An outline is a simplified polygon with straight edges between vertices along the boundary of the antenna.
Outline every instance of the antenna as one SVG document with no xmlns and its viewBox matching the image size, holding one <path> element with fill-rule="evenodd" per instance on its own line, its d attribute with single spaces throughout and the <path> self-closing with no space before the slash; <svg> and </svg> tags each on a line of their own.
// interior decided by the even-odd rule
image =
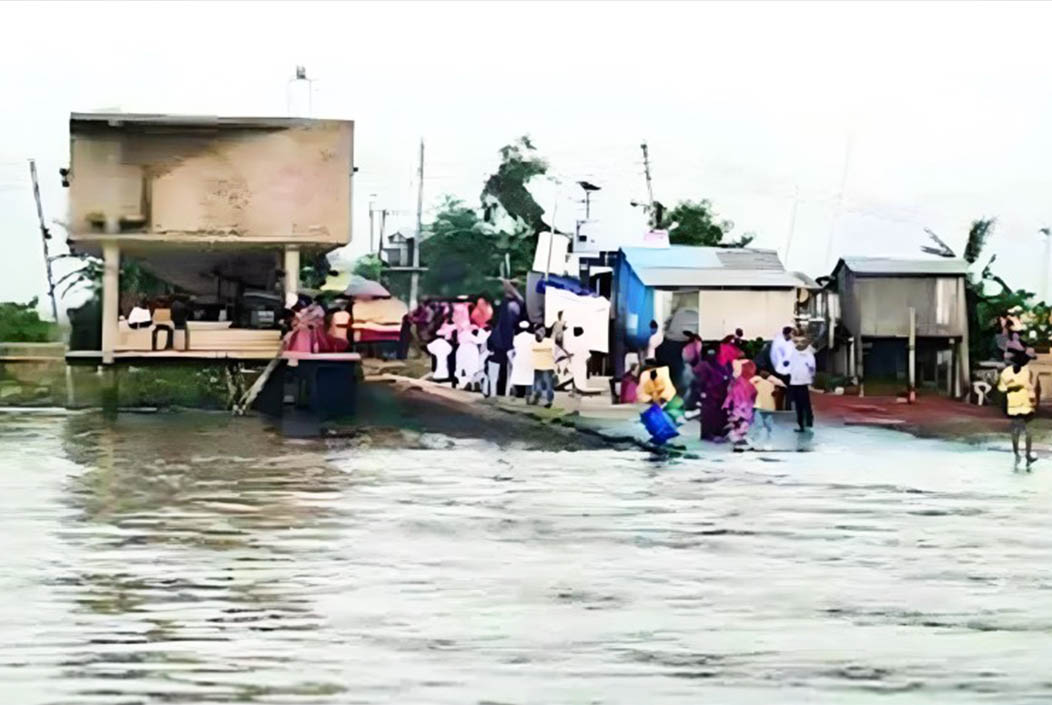
<svg viewBox="0 0 1052 705">
<path fill-rule="evenodd" d="M 287 102 L 287 113 L 290 117 L 294 115 L 293 105 L 295 93 L 302 90 L 304 84 L 306 84 L 307 104 L 306 117 L 312 117 L 313 80 L 308 78 L 305 66 L 298 64 L 295 68 L 295 73 L 294 77 L 288 81 L 286 94 Z M 298 108 L 294 113 L 299 113 Z"/>
</svg>

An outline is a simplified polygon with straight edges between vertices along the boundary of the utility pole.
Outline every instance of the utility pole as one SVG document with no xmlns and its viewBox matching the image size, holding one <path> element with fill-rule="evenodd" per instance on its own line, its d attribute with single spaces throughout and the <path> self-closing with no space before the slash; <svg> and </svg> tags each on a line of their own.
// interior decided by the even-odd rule
<svg viewBox="0 0 1052 705">
<path fill-rule="evenodd" d="M 420 264 L 419 253 L 422 236 L 423 185 L 424 175 L 424 142 L 421 138 L 419 150 L 418 185 L 418 192 L 416 222 L 416 235 L 413 242 L 412 263 L 413 268 L 410 281 L 410 299 L 409 306 L 411 310 L 416 308 L 418 302 L 419 282 L 419 268 Z"/>
<path fill-rule="evenodd" d="M 376 250 L 378 257 L 384 245 L 384 239 L 386 219 L 389 213 L 389 209 L 383 209 L 379 212 L 381 213 L 377 247 Z"/>
<path fill-rule="evenodd" d="M 799 200 L 799 189 L 798 185 L 794 185 L 793 202 L 790 217 L 788 233 L 783 261 L 787 269 L 789 265 L 789 257 L 792 243 L 795 232 L 795 225 Z"/>
<path fill-rule="evenodd" d="M 849 129 L 846 140 L 844 159 L 839 191 L 837 197 L 830 234 L 828 239 L 826 256 L 824 264 L 828 271 L 832 268 L 834 263 L 830 262 L 834 255 L 834 243 L 836 235 L 836 230 L 841 217 L 846 187 L 848 179 L 854 136 L 853 131 Z"/>
<path fill-rule="evenodd" d="M 651 224 L 656 227 L 654 200 L 648 150 L 648 146 L 645 140 L 641 145 L 643 156 L 646 182 L 648 194 L 648 207 L 650 212 Z"/>
<path fill-rule="evenodd" d="M 368 207 L 370 234 L 369 251 L 372 252 L 374 248 L 374 243 L 375 239 L 374 235 L 375 231 L 374 224 L 374 198 L 375 194 L 371 195 Z"/>
<path fill-rule="evenodd" d="M 35 159 L 29 159 L 29 165 L 35 202 L 42 239 L 44 259 L 48 286 L 48 290 L 54 321 L 58 321 L 57 306 L 51 259 L 49 252 L 49 242 L 51 235 L 45 223 L 42 207 Z"/>
</svg>

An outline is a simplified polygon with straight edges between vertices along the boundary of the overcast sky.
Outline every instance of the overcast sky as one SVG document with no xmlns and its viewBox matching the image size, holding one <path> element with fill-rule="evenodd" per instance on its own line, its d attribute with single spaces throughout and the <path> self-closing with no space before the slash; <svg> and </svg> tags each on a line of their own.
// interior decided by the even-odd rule
<svg viewBox="0 0 1052 705">
<path fill-rule="evenodd" d="M 357 174 L 352 251 L 361 252 L 368 242 L 368 201 L 397 212 L 390 227 L 413 228 L 417 140 L 427 141 L 426 208 L 431 211 L 445 193 L 476 203 L 483 179 L 496 166 L 499 146 L 529 133 L 563 185 L 539 189 L 545 209 L 558 208 L 559 227 L 572 227 L 582 177 L 602 186 L 592 212 L 608 245 L 639 237 L 643 220 L 628 202 L 646 197 L 639 143 L 649 141 L 656 198 L 670 205 L 683 198 L 709 198 L 739 233 L 754 231 L 757 245 L 787 251 L 788 267 L 819 276 L 842 254 L 917 256 L 928 226 L 960 251 L 971 219 L 985 215 L 999 218 L 991 250 L 999 253 L 997 269 L 1014 285 L 1040 288 L 1047 266 L 1039 228 L 1052 223 L 1052 49 L 1047 41 L 1052 5 L 1032 3 L 600 3 L 241 3 L 4 4 L 3 9 L 0 132 L 0 215 L 7 251 L 0 261 L 0 299 L 25 299 L 44 292 L 42 258 L 25 160 L 34 156 L 40 165 L 47 217 L 62 218 L 66 201 L 56 171 L 68 162 L 68 113 L 101 109 L 225 115 L 286 115 L 289 80 L 300 63 L 314 80 L 313 115 L 356 120 Z"/>
</svg>

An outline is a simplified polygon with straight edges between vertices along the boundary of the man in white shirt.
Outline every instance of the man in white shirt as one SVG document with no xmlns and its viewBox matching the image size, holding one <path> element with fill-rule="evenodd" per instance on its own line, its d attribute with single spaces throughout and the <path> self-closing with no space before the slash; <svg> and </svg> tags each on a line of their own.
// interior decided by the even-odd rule
<svg viewBox="0 0 1052 705">
<path fill-rule="evenodd" d="M 795 340 L 795 347 L 789 359 L 789 391 L 796 414 L 798 427 L 797 432 L 809 432 L 813 426 L 813 413 L 809 391 L 810 387 L 814 380 L 816 366 L 814 352 L 807 337 L 800 337 Z"/>
<path fill-rule="evenodd" d="M 787 410 L 791 409 L 791 396 L 787 393 L 790 382 L 789 368 L 790 359 L 795 349 L 792 340 L 794 329 L 790 326 L 785 326 L 774 338 L 769 349 L 769 359 L 773 375 L 787 388 L 780 405 L 782 409 Z"/>
<path fill-rule="evenodd" d="M 132 308 L 127 318 L 127 323 L 131 329 L 149 328 L 152 323 L 152 317 L 149 309 L 146 307 L 145 302 L 140 302 Z"/>
<path fill-rule="evenodd" d="M 650 323 L 651 334 L 648 341 L 645 360 L 648 361 L 656 359 L 656 353 L 657 349 L 664 341 L 664 336 L 659 325 L 656 321 L 652 320 Z"/>
<path fill-rule="evenodd" d="M 790 359 L 795 348 L 792 341 L 793 327 L 787 326 L 782 329 L 781 335 L 776 335 L 772 342 L 770 350 L 770 360 L 773 372 L 784 384 L 789 384 L 789 371 Z"/>
</svg>

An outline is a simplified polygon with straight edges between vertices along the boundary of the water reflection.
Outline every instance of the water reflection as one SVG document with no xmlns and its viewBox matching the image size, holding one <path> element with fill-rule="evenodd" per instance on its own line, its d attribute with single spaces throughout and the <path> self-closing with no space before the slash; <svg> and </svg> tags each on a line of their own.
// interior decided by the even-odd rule
<svg viewBox="0 0 1052 705">
<path fill-rule="evenodd" d="M 94 556 L 92 571 L 75 571 L 72 562 L 54 586 L 71 588 L 72 616 L 82 643 L 61 665 L 61 677 L 71 683 L 71 696 L 106 699 L 131 695 L 164 702 L 228 701 L 246 703 L 273 696 L 325 696 L 343 692 L 343 686 L 283 667 L 287 657 L 267 644 L 274 638 L 290 648 L 322 630 L 324 620 L 311 608 L 309 572 L 290 581 L 284 567 L 295 561 L 300 569 L 329 560 L 333 541 L 338 539 L 341 511 L 327 499 L 341 492 L 343 474 L 324 461 L 324 446 L 317 443 L 290 445 L 250 420 L 234 420 L 221 415 L 186 414 L 158 417 L 122 416 L 110 424 L 88 414 L 71 418 L 64 424 L 64 448 L 85 470 L 69 478 L 63 499 L 75 513 L 76 523 L 57 532 L 75 554 Z M 258 663 L 266 664 L 272 683 L 257 680 Z M 111 678 L 136 684 L 112 687 Z M 256 648 L 230 650 L 233 643 Z M 307 556 L 306 563 L 289 556 Z"/>
<path fill-rule="evenodd" d="M 431 434 L 305 442 L 284 440 L 253 421 L 217 415 L 122 416 L 108 424 L 93 414 L 50 416 L 0 415 L 0 529 L 8 542 L 0 584 L 0 703 L 550 703 L 813 702 L 1046 701 L 1052 694 L 1043 655 L 1052 621 L 1052 551 L 1045 511 L 1052 481 L 1044 475 L 1014 476 L 996 454 L 864 430 L 827 435 L 815 453 L 716 460 L 661 461 L 629 451 L 544 452 Z"/>
</svg>

